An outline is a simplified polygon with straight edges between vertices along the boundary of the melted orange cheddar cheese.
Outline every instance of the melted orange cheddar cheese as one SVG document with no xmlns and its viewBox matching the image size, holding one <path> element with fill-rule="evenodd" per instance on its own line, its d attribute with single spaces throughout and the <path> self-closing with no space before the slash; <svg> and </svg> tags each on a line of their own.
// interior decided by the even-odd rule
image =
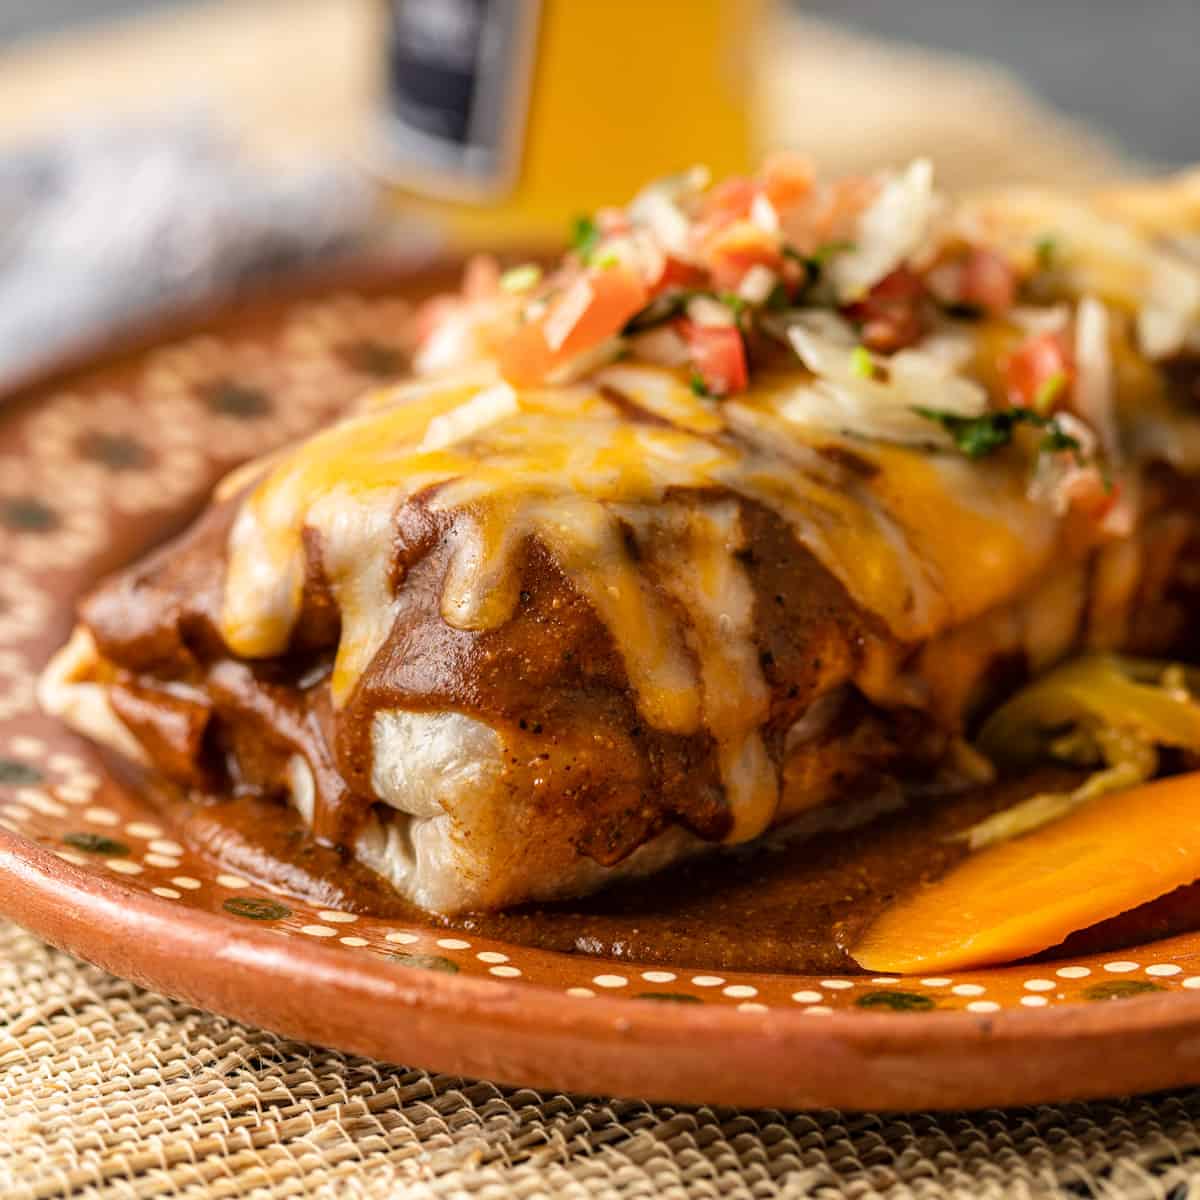
<svg viewBox="0 0 1200 1200">
<path fill-rule="evenodd" d="M 244 499 L 231 533 L 222 632 L 232 652 L 253 660 L 283 653 L 300 612 L 305 568 L 304 531 L 320 534 L 326 575 L 343 617 L 332 685 L 334 705 L 343 705 L 390 631 L 396 610 L 390 531 L 399 505 L 421 492 L 432 509 L 455 512 L 455 543 L 441 598 L 442 619 L 458 629 L 492 629 L 510 619 L 518 600 L 517 551 L 531 537 L 539 540 L 611 633 L 644 719 L 655 728 L 683 735 L 707 729 L 715 742 L 738 842 L 767 828 L 778 808 L 778 779 L 758 732 L 770 702 L 754 642 L 753 595 L 738 553 L 743 545 L 734 493 L 771 507 L 859 605 L 904 644 L 918 643 L 1007 601 L 1045 572 L 1073 535 L 1068 524 L 1027 497 L 1025 470 L 999 459 L 981 464 L 921 448 L 852 439 L 805 427 L 789 417 L 788 399 L 804 372 L 766 376 L 747 393 L 724 403 L 694 394 L 681 373 L 650 366 L 612 365 L 578 385 L 517 392 L 486 366 L 373 394 L 356 415 L 268 462 Z M 670 567 L 652 586 L 631 548 L 653 534 L 672 549 Z M 663 499 L 681 488 L 701 495 L 685 516 Z"/>
</svg>

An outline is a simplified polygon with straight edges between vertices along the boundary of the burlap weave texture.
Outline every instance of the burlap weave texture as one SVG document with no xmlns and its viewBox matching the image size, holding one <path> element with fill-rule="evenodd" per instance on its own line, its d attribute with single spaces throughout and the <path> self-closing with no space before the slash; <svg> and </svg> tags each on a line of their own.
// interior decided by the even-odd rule
<svg viewBox="0 0 1200 1200">
<path fill-rule="evenodd" d="M 12 925 L 0 925 L 0 1190 L 5 1198 L 298 1197 L 457 1197 L 585 1200 L 867 1198 L 1113 1197 L 1176 1200 L 1200 1192 L 1200 1091 L 1092 1104 L 959 1114 L 890 1115 L 691 1109 L 555 1095 L 441 1077 L 297 1044 L 149 993 L 46 947 Z"/>
</svg>

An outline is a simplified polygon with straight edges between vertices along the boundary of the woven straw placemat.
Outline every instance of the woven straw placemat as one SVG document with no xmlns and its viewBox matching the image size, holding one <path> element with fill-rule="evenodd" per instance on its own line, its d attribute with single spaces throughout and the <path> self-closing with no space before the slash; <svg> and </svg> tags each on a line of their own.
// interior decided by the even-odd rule
<svg viewBox="0 0 1200 1200">
<path fill-rule="evenodd" d="M 0 1195 L 13 1198 L 302 1197 L 501 1197 L 627 1200 L 644 1197 L 762 1200 L 787 1197 L 922 1198 L 1052 1197 L 1181 1200 L 1200 1185 L 1200 1091 L 1088 1104 L 970 1113 L 894 1115 L 693 1109 L 547 1094 L 434 1075 L 295 1043 L 150 993 L 45 946 L 13 925 L 0 924 Z"/>
</svg>

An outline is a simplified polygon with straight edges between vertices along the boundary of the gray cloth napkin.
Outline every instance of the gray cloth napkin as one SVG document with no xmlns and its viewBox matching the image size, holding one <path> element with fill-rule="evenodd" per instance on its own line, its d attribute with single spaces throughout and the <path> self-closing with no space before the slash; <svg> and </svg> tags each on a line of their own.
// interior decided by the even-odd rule
<svg viewBox="0 0 1200 1200">
<path fill-rule="evenodd" d="M 376 197 L 369 180 L 351 168 L 327 163 L 280 171 L 245 160 L 233 139 L 205 115 L 189 113 L 140 125 L 102 125 L 76 130 L 50 142 L 0 153 L 0 387 L 38 368 L 68 347 L 93 343 L 110 330 L 161 310 L 234 288 L 246 279 L 354 249 L 375 229 Z"/>
</svg>

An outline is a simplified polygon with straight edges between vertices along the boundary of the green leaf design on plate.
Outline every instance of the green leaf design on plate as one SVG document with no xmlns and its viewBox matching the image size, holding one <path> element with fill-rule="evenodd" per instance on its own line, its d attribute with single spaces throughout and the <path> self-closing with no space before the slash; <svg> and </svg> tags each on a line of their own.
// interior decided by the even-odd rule
<svg viewBox="0 0 1200 1200">
<path fill-rule="evenodd" d="M 60 521 L 58 514 L 50 507 L 37 498 L 30 496 L 17 496 L 15 497 L 0 497 L 0 524 L 16 532 L 46 533 L 58 528 Z"/>
<path fill-rule="evenodd" d="M 860 996 L 854 1001 L 857 1007 L 868 1009 L 882 1009 L 897 1012 L 920 1012 L 932 1010 L 936 1007 L 934 1000 L 928 996 L 922 994 L 902 991 L 873 991 Z"/>
<path fill-rule="evenodd" d="M 635 994 L 634 998 L 662 1002 L 687 1003 L 703 1003 L 702 999 L 698 996 L 690 994 L 673 992 L 642 992 Z"/>
<path fill-rule="evenodd" d="M 21 786 L 33 786 L 43 781 L 44 777 L 40 770 L 26 763 L 16 759 L 0 757 L 0 785 Z"/>
<path fill-rule="evenodd" d="M 445 957 L 434 955 L 393 953 L 387 957 L 402 967 L 436 971 L 452 974 L 459 973 L 459 967 L 456 963 Z"/>
<path fill-rule="evenodd" d="M 204 398 L 211 411 L 217 415 L 228 416 L 241 420 L 259 419 L 270 414 L 272 407 L 270 398 L 263 390 L 231 380 L 220 380 L 206 388 Z"/>
<path fill-rule="evenodd" d="M 130 851 L 126 844 L 103 835 L 83 831 L 66 833 L 62 838 L 64 843 L 77 849 L 91 853 L 117 857 L 129 855 Z"/>
<path fill-rule="evenodd" d="M 222 906 L 224 910 L 236 916 L 258 921 L 277 920 L 290 916 L 292 910 L 279 902 L 264 897 L 242 896 L 225 899 Z"/>
<path fill-rule="evenodd" d="M 1146 980 L 1114 980 L 1094 984 L 1085 989 L 1083 993 L 1084 997 L 1091 1001 L 1104 1001 L 1124 998 L 1167 990 L 1160 985 Z"/>
</svg>

